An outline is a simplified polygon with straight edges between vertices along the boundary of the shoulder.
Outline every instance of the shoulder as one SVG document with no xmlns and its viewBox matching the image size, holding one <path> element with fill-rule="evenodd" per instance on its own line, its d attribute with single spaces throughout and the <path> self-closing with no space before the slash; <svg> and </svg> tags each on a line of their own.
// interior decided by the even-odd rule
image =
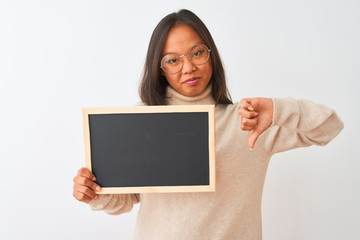
<svg viewBox="0 0 360 240">
<path fill-rule="evenodd" d="M 241 120 L 239 115 L 238 112 L 241 107 L 241 104 L 238 102 L 236 102 L 232 104 L 217 104 L 215 109 L 216 121 L 218 123 L 228 123 L 233 122 L 237 124 L 239 124 L 240 119 Z"/>
<path fill-rule="evenodd" d="M 239 102 L 235 102 L 232 104 L 217 104 L 216 107 L 216 111 L 219 112 L 224 113 L 222 114 L 227 113 L 231 113 L 235 111 L 236 111 L 236 114 L 241 107 L 241 103 Z"/>
<path fill-rule="evenodd" d="M 148 106 L 143 102 L 138 102 L 134 105 L 137 106 Z"/>
</svg>

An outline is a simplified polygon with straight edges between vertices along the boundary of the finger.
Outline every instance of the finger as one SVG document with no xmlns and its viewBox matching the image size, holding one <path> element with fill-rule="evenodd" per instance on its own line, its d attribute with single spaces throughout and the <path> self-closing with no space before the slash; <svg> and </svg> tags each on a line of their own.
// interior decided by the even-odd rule
<svg viewBox="0 0 360 240">
<path fill-rule="evenodd" d="M 77 175 L 84 177 L 85 177 L 94 181 L 96 180 L 96 178 L 90 170 L 84 167 L 82 168 L 80 168 Z"/>
<path fill-rule="evenodd" d="M 255 128 L 254 127 L 242 126 L 241 126 L 241 129 L 244 131 L 251 131 Z"/>
<path fill-rule="evenodd" d="M 240 108 L 238 112 L 241 117 L 249 118 L 253 118 L 257 116 L 258 114 L 258 113 L 254 111 L 250 111 L 247 109 L 243 107 L 241 108 Z"/>
<path fill-rule="evenodd" d="M 91 180 L 87 178 L 80 176 L 76 176 L 74 179 L 74 183 L 78 185 L 85 186 L 90 188 L 94 190 L 95 191 L 99 191 L 97 192 L 101 191 L 101 187 L 97 184 Z"/>
<path fill-rule="evenodd" d="M 250 134 L 250 135 L 248 139 L 248 145 L 250 150 L 252 150 L 254 147 L 255 143 L 260 135 L 263 131 L 256 129 Z"/>
<path fill-rule="evenodd" d="M 254 109 L 251 105 L 250 103 L 250 99 L 244 98 L 245 99 L 241 99 L 241 105 L 245 108 L 251 111 L 254 111 Z"/>
<path fill-rule="evenodd" d="M 82 202 L 89 203 L 93 200 L 93 199 L 88 196 L 87 195 L 80 192 L 74 192 L 73 195 L 77 200 Z"/>
<path fill-rule="evenodd" d="M 246 118 L 242 118 L 241 123 L 241 128 L 242 130 L 246 130 L 247 131 L 252 130 L 256 127 L 258 120 L 257 118 L 251 119 Z"/>
<path fill-rule="evenodd" d="M 92 199 L 98 199 L 98 195 L 95 192 L 95 191 L 90 188 L 86 186 L 78 185 L 77 187 L 76 185 L 74 192 L 78 192 L 83 194 Z"/>
</svg>

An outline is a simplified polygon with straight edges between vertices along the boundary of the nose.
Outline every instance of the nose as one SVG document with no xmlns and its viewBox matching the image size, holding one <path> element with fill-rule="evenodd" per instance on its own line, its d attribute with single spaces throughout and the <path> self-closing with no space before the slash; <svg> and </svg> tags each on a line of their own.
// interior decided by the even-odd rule
<svg viewBox="0 0 360 240">
<path fill-rule="evenodd" d="M 188 74 L 194 72 L 196 69 L 196 65 L 191 62 L 188 55 L 187 55 L 183 57 L 183 65 L 182 70 L 183 74 Z"/>
</svg>

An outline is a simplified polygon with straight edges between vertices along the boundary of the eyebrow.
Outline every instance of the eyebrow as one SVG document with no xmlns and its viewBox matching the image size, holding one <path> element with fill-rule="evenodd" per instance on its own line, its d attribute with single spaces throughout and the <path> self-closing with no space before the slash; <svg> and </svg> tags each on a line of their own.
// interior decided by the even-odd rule
<svg viewBox="0 0 360 240">
<path fill-rule="evenodd" d="M 188 49 L 188 53 L 192 47 L 198 44 L 203 44 L 207 46 L 204 42 L 198 42 L 194 44 Z M 176 52 L 168 52 L 163 54 L 162 55 L 163 58 L 165 55 L 172 54 L 180 54 Z M 181 53 L 180 55 L 182 55 Z"/>
</svg>

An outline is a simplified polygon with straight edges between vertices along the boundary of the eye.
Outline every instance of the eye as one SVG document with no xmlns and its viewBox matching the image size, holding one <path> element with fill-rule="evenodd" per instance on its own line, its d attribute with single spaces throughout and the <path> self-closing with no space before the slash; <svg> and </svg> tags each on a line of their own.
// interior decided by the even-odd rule
<svg viewBox="0 0 360 240">
<path fill-rule="evenodd" d="M 178 62 L 180 60 L 176 58 L 172 58 L 174 59 L 170 59 L 165 62 L 167 64 L 174 64 Z"/>
<path fill-rule="evenodd" d="M 200 56 L 202 53 L 203 55 L 204 49 L 202 49 L 198 51 L 193 54 L 192 57 Z"/>
</svg>

